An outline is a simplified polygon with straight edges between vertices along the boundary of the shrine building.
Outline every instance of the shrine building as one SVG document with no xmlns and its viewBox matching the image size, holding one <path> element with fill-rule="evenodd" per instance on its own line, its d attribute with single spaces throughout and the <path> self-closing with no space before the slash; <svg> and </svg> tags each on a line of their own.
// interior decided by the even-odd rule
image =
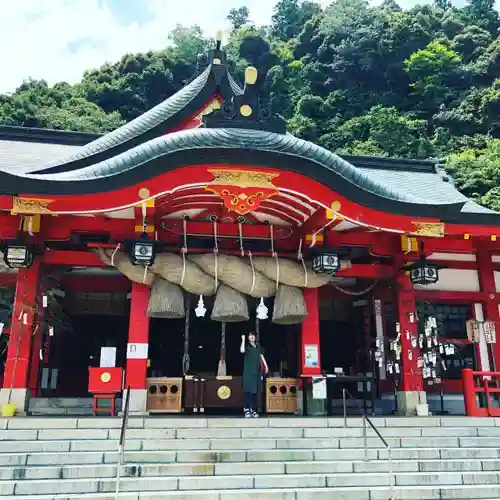
<svg viewBox="0 0 500 500">
<path fill-rule="evenodd" d="M 248 67 L 243 87 L 230 75 L 221 42 L 200 58 L 198 72 L 182 90 L 130 122 L 105 135 L 0 126 L 0 242 L 4 262 L 0 268 L 0 403 L 34 414 L 45 406 L 53 413 L 87 409 L 96 391 L 122 397 L 129 390 L 131 412 L 214 413 L 240 412 L 243 405 L 241 335 L 256 331 L 271 370 L 262 403 L 270 413 L 336 413 L 343 383 L 353 397 L 382 411 L 413 414 L 442 409 L 463 414 L 462 368 L 496 372 L 500 351 L 495 336 L 500 300 L 500 214 L 483 207 L 459 193 L 441 165 L 428 161 L 339 155 L 286 133 L 285 120 L 272 114 L 257 69 Z"/>
</svg>

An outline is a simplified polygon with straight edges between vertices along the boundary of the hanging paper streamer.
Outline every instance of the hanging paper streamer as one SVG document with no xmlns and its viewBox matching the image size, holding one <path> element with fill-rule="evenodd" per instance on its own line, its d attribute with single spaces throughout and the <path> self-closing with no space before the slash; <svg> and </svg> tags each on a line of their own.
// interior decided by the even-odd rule
<svg viewBox="0 0 500 500">
<path fill-rule="evenodd" d="M 203 295 L 200 295 L 199 300 L 197 306 L 195 310 L 195 313 L 197 317 L 204 317 L 207 311 L 204 304 Z"/>
<path fill-rule="evenodd" d="M 268 319 L 268 310 L 267 306 L 266 306 L 263 298 L 262 297 L 256 311 L 257 313 L 257 318 L 260 320 L 264 320 Z"/>
</svg>

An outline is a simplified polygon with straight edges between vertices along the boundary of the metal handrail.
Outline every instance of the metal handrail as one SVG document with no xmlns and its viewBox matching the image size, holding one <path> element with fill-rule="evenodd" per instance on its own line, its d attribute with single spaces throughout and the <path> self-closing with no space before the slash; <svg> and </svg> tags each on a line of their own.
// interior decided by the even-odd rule
<svg viewBox="0 0 500 500">
<path fill-rule="evenodd" d="M 124 463 L 124 453 L 126 437 L 126 432 L 128 420 L 129 413 L 130 397 L 130 387 L 126 391 L 126 395 L 125 404 L 123 410 L 120 435 L 118 449 L 117 465 L 116 476 L 116 482 L 115 499 L 118 500 L 120 491 L 121 471 L 123 467 Z"/>
<path fill-rule="evenodd" d="M 362 414 L 363 422 L 364 455 L 366 461 L 368 461 L 367 431 L 367 422 L 388 451 L 388 463 L 390 483 L 390 495 L 389 500 L 394 499 L 394 492 L 395 476 L 393 472 L 392 461 L 391 447 L 387 441 L 376 427 L 370 418 L 369 418 L 364 411 Z M 346 394 L 352 401 L 358 402 L 347 389 L 343 388 L 342 391 L 343 411 L 344 417 L 344 427 L 347 427 L 347 421 Z"/>
</svg>

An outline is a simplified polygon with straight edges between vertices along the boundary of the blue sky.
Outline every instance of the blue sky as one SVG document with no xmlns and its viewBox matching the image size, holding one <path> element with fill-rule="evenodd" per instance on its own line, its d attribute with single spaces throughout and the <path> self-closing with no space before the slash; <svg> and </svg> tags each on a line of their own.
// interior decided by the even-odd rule
<svg viewBox="0 0 500 500">
<path fill-rule="evenodd" d="M 125 53 L 160 49 L 166 45 L 168 33 L 178 24 L 188 25 L 199 24 L 208 35 L 228 26 L 226 16 L 231 8 L 246 5 L 250 10 L 252 20 L 260 24 L 269 23 L 276 0 L 0 0 L 0 46 L 4 48 L 2 67 L 7 70 L 0 77 L 0 92 L 9 92 L 29 77 L 46 80 L 52 84 L 59 81 L 77 82 L 84 70 L 100 66 L 108 61 L 116 61 Z M 426 0 L 399 0 L 400 6 L 409 7 Z M 328 0 L 317 0 L 328 4 Z M 381 0 L 372 0 L 375 4 Z"/>
</svg>

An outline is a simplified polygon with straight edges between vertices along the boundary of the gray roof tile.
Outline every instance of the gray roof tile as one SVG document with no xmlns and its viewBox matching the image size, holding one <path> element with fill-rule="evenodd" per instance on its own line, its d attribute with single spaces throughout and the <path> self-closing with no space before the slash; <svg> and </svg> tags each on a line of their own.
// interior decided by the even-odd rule
<svg viewBox="0 0 500 500">
<path fill-rule="evenodd" d="M 23 173 L 34 172 L 48 166 L 69 155 L 75 154 L 82 147 L 72 145 L 37 142 L 29 142 L 18 140 L 0 140 L 0 169 L 6 171 L 18 174 Z"/>
</svg>

